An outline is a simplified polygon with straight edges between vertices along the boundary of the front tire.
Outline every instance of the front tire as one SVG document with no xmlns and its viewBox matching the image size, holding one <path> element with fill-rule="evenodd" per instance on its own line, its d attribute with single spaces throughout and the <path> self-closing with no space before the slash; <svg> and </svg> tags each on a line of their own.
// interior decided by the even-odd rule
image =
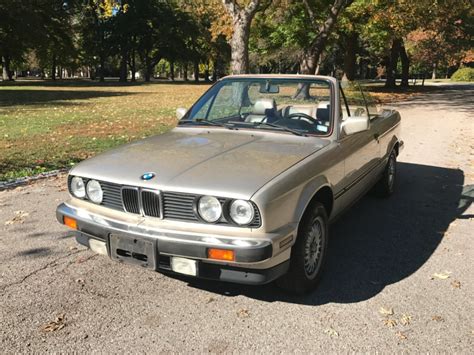
<svg viewBox="0 0 474 355">
<path fill-rule="evenodd" d="M 381 178 L 375 186 L 375 190 L 376 194 L 380 197 L 388 197 L 393 194 L 395 185 L 396 175 L 396 156 L 395 151 L 392 151 L 390 155 L 385 169 Z"/>
<path fill-rule="evenodd" d="M 278 286 L 290 292 L 298 294 L 302 294 L 312 290 L 316 287 L 321 276 L 327 252 L 328 238 L 328 219 L 326 211 L 324 207 L 321 203 L 317 203 L 304 216 L 300 225 L 296 241 L 292 248 L 289 272 L 276 281 Z"/>
</svg>

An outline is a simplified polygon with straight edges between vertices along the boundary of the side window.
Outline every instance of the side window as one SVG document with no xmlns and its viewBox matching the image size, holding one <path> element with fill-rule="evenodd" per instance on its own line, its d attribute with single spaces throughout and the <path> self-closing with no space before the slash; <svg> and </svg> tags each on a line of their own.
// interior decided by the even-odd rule
<svg viewBox="0 0 474 355">
<path fill-rule="evenodd" d="M 339 85 L 340 93 L 340 107 L 341 117 L 342 121 L 346 120 L 350 115 L 350 110 L 346 99 L 345 94 L 343 90 L 341 85 Z"/>
<path fill-rule="evenodd" d="M 371 120 L 375 118 L 379 115 L 380 111 L 379 101 L 372 95 L 367 91 L 367 89 L 362 86 L 361 85 L 361 90 L 364 96 L 367 106 L 369 113 L 370 118 Z"/>
<path fill-rule="evenodd" d="M 343 93 L 347 104 L 346 107 L 346 115 L 351 117 L 355 116 L 359 117 L 368 116 L 367 106 L 364 95 L 360 89 L 359 85 L 357 83 L 353 83 L 341 82 L 341 90 Z"/>
</svg>

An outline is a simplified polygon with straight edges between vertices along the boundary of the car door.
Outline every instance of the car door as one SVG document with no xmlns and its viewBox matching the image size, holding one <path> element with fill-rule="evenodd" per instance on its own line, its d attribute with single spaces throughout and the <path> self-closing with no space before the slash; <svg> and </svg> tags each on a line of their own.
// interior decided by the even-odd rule
<svg viewBox="0 0 474 355">
<path fill-rule="evenodd" d="M 340 151 L 344 156 L 344 178 L 342 183 L 343 189 L 336 193 L 335 197 L 339 207 L 343 208 L 350 204 L 362 195 L 371 186 L 378 174 L 377 167 L 380 161 L 380 146 L 377 134 L 371 126 L 368 130 L 363 131 L 349 135 L 347 135 L 341 130 L 338 142 Z M 341 122 L 356 117 L 365 117 L 369 115 L 367 105 L 363 94 L 358 85 L 352 84 L 343 89 L 340 85 L 341 111 L 342 113 Z"/>
</svg>

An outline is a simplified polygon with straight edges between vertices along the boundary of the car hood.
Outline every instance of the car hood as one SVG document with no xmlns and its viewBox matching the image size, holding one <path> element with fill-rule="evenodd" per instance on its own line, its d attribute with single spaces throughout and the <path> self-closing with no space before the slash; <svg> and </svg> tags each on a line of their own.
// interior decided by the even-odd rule
<svg viewBox="0 0 474 355">
<path fill-rule="evenodd" d="M 311 137 L 303 137 L 271 131 L 241 130 L 229 130 L 218 128 L 203 129 L 197 128 L 176 128 L 167 133 L 131 143 L 104 153 L 82 162 L 72 169 L 69 174 L 126 185 L 139 186 L 167 191 L 178 191 L 191 193 L 206 194 L 232 198 L 250 198 L 256 191 L 273 178 L 309 155 L 329 144 L 328 140 Z M 141 180 L 141 176 L 148 172 L 155 172 L 155 177 L 148 181 Z"/>
</svg>

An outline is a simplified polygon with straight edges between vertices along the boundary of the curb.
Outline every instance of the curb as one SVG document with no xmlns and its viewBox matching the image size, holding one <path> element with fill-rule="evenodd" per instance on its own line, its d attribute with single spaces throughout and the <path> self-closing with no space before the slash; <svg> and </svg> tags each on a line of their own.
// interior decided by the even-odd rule
<svg viewBox="0 0 474 355">
<path fill-rule="evenodd" d="M 19 178 L 14 180 L 4 181 L 0 181 L 0 191 L 11 189 L 16 187 L 28 184 L 31 182 L 57 176 L 62 173 L 66 172 L 70 169 L 63 168 L 65 169 L 60 169 L 54 170 L 47 172 L 41 173 L 37 175 Z"/>
</svg>

